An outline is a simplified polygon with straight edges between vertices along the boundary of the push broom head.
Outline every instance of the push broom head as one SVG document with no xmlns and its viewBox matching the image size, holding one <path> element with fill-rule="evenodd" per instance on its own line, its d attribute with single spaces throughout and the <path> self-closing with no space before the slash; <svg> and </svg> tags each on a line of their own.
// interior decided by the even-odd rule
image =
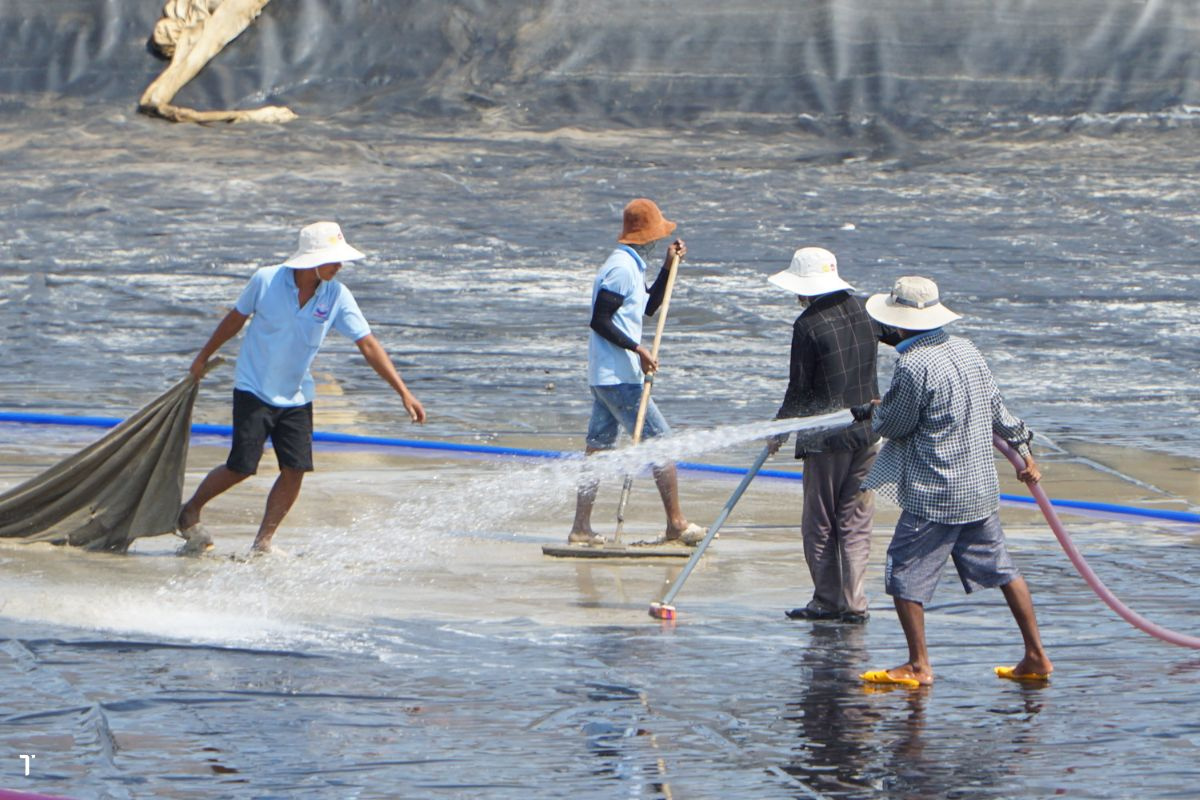
<svg viewBox="0 0 1200 800">
<path fill-rule="evenodd" d="M 674 606 L 664 604 L 657 602 L 652 602 L 649 609 L 649 615 L 657 619 L 664 620 L 674 620 L 676 617 L 676 610 Z"/>
</svg>

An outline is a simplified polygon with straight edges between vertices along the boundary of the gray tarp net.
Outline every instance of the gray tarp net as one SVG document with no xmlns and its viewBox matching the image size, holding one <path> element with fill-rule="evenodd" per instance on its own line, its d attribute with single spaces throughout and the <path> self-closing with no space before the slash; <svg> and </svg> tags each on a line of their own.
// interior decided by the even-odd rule
<svg viewBox="0 0 1200 800">
<path fill-rule="evenodd" d="M 174 532 L 181 501 L 192 413 L 198 385 L 190 375 L 94 443 L 36 477 L 0 495 L 0 538 L 73 545 L 92 550 L 125 551 L 135 538 Z"/>
</svg>

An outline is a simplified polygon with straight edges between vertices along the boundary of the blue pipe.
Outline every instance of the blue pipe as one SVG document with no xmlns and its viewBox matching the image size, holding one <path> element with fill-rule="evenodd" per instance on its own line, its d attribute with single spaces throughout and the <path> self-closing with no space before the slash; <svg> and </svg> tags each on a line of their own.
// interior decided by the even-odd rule
<svg viewBox="0 0 1200 800">
<path fill-rule="evenodd" d="M 314 431 L 313 442 L 366 445 L 527 458 L 556 459 L 576 457 L 577 453 L 560 451 L 371 436 Z M 1051 504 L 1060 508 L 1113 514 L 1200 525 L 1200 514 L 1190 512 L 1148 509 L 1099 502 L 1052 499 Z M 20 412 L 0 412 L 0 422 L 27 424 L 112 428 L 123 422 L 118 418 L 71 416 Z M 675 463 L 679 469 L 737 476 L 745 475 L 748 469 L 741 467 L 679 461 Z M 232 432 L 229 425 L 192 424 L 192 434 L 230 437 Z M 781 470 L 760 470 L 759 476 L 801 481 L 802 472 Z M 1023 495 L 1001 494 L 1000 500 L 1021 504 L 1036 504 L 1034 499 Z"/>
</svg>

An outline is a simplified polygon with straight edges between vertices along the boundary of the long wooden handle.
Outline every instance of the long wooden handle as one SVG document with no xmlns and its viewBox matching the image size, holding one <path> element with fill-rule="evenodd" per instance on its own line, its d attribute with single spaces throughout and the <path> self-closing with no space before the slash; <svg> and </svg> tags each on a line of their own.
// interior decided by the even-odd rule
<svg viewBox="0 0 1200 800">
<path fill-rule="evenodd" d="M 668 267 L 668 276 L 651 351 L 652 359 L 657 359 L 677 272 L 679 261 L 678 255 L 672 254 Z M 632 438 L 635 445 L 640 442 L 653 384 L 653 374 L 648 374 L 645 378 Z"/>
<path fill-rule="evenodd" d="M 656 328 L 655 336 L 652 347 L 651 354 L 653 358 L 657 359 L 660 344 L 669 308 L 670 301 L 677 273 L 679 258 L 677 254 L 672 254 L 668 269 L 669 270 L 663 299 Z"/>
</svg>

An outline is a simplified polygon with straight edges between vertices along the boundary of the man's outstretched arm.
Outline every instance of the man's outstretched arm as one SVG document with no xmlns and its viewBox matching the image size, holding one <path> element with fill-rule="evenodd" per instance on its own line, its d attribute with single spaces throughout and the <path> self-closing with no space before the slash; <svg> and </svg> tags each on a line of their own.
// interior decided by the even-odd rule
<svg viewBox="0 0 1200 800">
<path fill-rule="evenodd" d="M 405 385 L 389 356 L 373 334 L 368 334 L 354 342 L 368 363 L 400 396 L 405 407 L 413 422 L 424 423 L 427 418 L 423 406 Z"/>
<path fill-rule="evenodd" d="M 204 346 L 195 358 L 189 368 L 189 372 L 198 383 L 204 375 L 205 366 L 211 357 L 218 351 L 220 347 L 240 331 L 249 317 L 233 309 L 220 322 Z"/>
</svg>

